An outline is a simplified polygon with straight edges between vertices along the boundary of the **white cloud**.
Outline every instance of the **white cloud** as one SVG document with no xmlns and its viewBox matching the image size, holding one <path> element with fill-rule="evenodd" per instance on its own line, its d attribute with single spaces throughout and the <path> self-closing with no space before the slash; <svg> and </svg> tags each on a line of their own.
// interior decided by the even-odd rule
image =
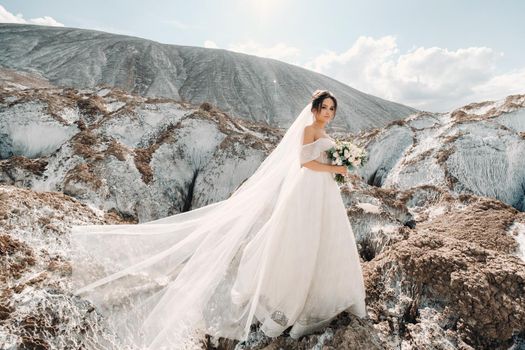
<svg viewBox="0 0 525 350">
<path fill-rule="evenodd" d="M 300 49 L 280 43 L 267 47 L 252 41 L 229 45 L 229 50 L 263 57 L 272 58 L 301 66 L 334 78 L 350 86 L 367 93 L 424 110 L 439 112 L 449 111 L 468 103 L 499 99 L 512 94 L 525 93 L 525 68 L 502 74 L 497 74 L 497 65 L 503 54 L 486 47 L 472 47 L 453 50 L 436 47 L 414 47 L 407 52 L 401 54 L 394 36 L 385 36 L 378 39 L 362 36 L 357 39 L 349 49 L 343 52 L 326 51 L 307 63 L 300 63 Z M 204 46 L 210 48 L 217 48 L 216 42 L 206 40 Z"/>
<path fill-rule="evenodd" d="M 247 42 L 233 44 L 229 46 L 228 50 L 234 51 L 238 52 L 262 57 L 271 58 L 287 62 L 293 64 L 298 64 L 298 60 L 300 55 L 300 49 L 287 45 L 283 43 L 278 43 L 273 46 L 269 47 L 265 47 L 251 40 Z"/>
<path fill-rule="evenodd" d="M 332 77 L 357 89 L 374 95 L 422 109 L 433 111 L 447 111 L 467 103 L 489 99 L 497 99 L 512 93 L 525 93 L 525 69 L 498 75 L 496 71 L 498 60 L 504 54 L 495 52 L 491 48 L 481 47 L 462 48 L 455 51 L 437 47 L 426 48 L 422 47 L 415 48 L 403 54 L 399 52 L 395 36 L 386 36 L 381 38 L 361 37 L 345 52 L 339 53 L 331 51 L 326 52 L 303 65 L 307 68 Z"/>
<path fill-rule="evenodd" d="M 30 20 L 27 21 L 31 24 L 41 25 L 54 26 L 58 26 L 62 27 L 65 25 L 61 23 L 60 23 L 51 17 L 47 16 L 45 16 L 43 17 L 30 19 Z"/>
<path fill-rule="evenodd" d="M 41 25 L 54 26 L 65 26 L 61 23 L 60 23 L 51 17 L 47 16 L 36 18 L 30 19 L 28 20 L 24 19 L 22 14 L 15 15 L 6 10 L 1 4 L 0 7 L 0 23 L 8 23 L 31 24 Z"/>
<path fill-rule="evenodd" d="M 21 13 L 17 16 L 16 16 L 8 11 L 1 5 L 0 6 L 0 23 L 25 23 L 25 20 L 23 19 Z"/>
<path fill-rule="evenodd" d="M 509 95 L 516 94 L 525 94 L 525 68 L 521 68 L 504 74 L 494 76 L 488 81 L 473 88 L 476 94 L 485 97 L 482 99 L 500 99 Z"/>
<path fill-rule="evenodd" d="M 204 47 L 207 48 L 218 48 L 217 44 L 215 42 L 210 40 L 206 40 L 204 43 Z"/>
</svg>

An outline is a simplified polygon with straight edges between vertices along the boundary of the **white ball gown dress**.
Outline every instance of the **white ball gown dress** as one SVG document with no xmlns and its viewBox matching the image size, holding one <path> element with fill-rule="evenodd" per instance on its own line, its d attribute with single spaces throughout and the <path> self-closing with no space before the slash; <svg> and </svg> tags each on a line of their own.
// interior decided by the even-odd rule
<svg viewBox="0 0 525 350">
<path fill-rule="evenodd" d="M 268 336 L 275 337 L 291 326 L 289 335 L 294 338 L 320 330 L 342 311 L 346 310 L 359 317 L 366 317 L 365 292 L 358 251 L 339 188 L 332 173 L 315 171 L 302 166 L 307 161 L 329 162 L 325 151 L 336 144 L 331 138 L 323 137 L 303 146 L 302 139 L 304 127 L 312 118 L 309 104 L 296 120 L 279 145 L 254 174 L 229 199 L 184 213 L 137 225 L 101 225 L 73 226 L 72 231 L 72 256 L 74 293 L 92 302 L 118 335 L 122 346 L 140 349 L 173 349 L 190 348 L 195 338 L 204 333 L 217 337 L 247 340 L 252 324 L 259 322 L 261 330 Z"/>
</svg>

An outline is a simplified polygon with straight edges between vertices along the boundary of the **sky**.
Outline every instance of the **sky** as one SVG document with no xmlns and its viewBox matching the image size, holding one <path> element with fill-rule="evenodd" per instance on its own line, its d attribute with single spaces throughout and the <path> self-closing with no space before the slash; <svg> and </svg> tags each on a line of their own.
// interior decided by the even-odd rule
<svg viewBox="0 0 525 350">
<path fill-rule="evenodd" d="M 191 1 L 165 0 L 138 1 L 134 0 L 88 1 L 42 0 L 0 0 L 0 21 L 92 29 L 150 39 L 161 43 L 223 49 L 276 59 L 321 73 L 366 93 L 428 111 L 445 113 L 468 103 L 501 99 L 512 94 L 525 94 L 525 1 L 519 0 L 490 1 L 486 0 L 370 0 L 366 1 L 342 0 L 322 1 L 302 0 L 195 0 Z"/>
</svg>

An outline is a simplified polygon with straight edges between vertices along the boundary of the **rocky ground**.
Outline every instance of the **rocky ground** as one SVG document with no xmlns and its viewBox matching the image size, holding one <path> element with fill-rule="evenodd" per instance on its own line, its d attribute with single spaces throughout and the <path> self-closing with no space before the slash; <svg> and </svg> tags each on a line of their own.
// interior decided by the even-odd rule
<svg viewBox="0 0 525 350">
<path fill-rule="evenodd" d="M 368 319 L 358 319 L 346 313 L 340 314 L 325 331 L 295 341 L 285 335 L 273 339 L 265 337 L 255 326 L 251 339 L 246 344 L 220 339 L 208 339 L 202 347 L 212 349 L 400 349 L 518 349 L 524 345 L 525 303 L 525 258 L 516 237 L 525 235 L 525 214 L 497 200 L 473 195 L 455 195 L 433 186 L 423 186 L 404 191 L 377 188 L 363 183 L 356 183 L 352 189 L 345 187 L 342 192 L 361 255 L 367 293 Z M 64 194 L 52 192 L 40 192 L 4 185 L 0 189 L 0 244 L 2 261 L 0 311 L 1 320 L 0 343 L 7 348 L 15 344 L 53 349 L 95 343 L 118 347 L 118 341 L 105 327 L 103 318 L 85 301 L 71 295 L 68 236 L 70 225 L 84 223 L 122 223 L 122 216 L 95 209 Z"/>
<path fill-rule="evenodd" d="M 200 348 L 215 349 L 525 349 L 525 215 L 523 211 L 524 177 L 521 156 L 525 121 L 523 96 L 510 96 L 506 100 L 469 105 L 447 114 L 418 114 L 389 126 L 356 135 L 336 135 L 367 146 L 371 158 L 360 174 L 364 181 L 355 178 L 341 189 L 361 257 L 367 294 L 368 317 L 362 320 L 343 312 L 323 331 L 294 341 L 285 334 L 277 338 L 266 338 L 255 326 L 249 341 L 240 343 L 223 339 L 203 338 Z M 227 197 L 256 167 L 283 135 L 281 130 L 232 118 L 209 105 L 189 106 L 170 100 L 151 100 L 108 88 L 81 90 L 48 87 L 21 89 L 5 84 L 0 91 L 0 256 L 0 348 L 68 349 L 73 348 L 119 348 L 118 340 L 89 302 L 71 295 L 70 226 L 83 223 L 104 224 L 146 221 L 197 207 Z M 47 132 L 39 137 L 27 133 L 36 126 Z M 228 175 L 236 168 L 236 176 Z"/>
<path fill-rule="evenodd" d="M 62 193 L 50 192 L 38 192 L 2 184 L 0 188 L 0 343 L 1 349 L 64 349 L 79 348 L 81 344 L 88 346 L 103 343 L 94 338 L 111 339 L 111 334 L 104 330 L 103 320 L 94 311 L 90 303 L 73 296 L 70 289 L 71 267 L 69 263 L 69 231 L 72 224 L 93 223 L 107 224 L 123 222 L 120 216 L 94 209 Z"/>
</svg>

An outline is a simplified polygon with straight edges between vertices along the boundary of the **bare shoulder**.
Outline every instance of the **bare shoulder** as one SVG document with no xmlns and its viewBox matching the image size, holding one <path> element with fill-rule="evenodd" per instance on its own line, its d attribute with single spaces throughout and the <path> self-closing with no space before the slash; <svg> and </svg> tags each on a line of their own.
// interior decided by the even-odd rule
<svg viewBox="0 0 525 350">
<path fill-rule="evenodd" d="M 305 127 L 304 132 L 303 144 L 307 144 L 315 141 L 315 129 L 310 125 L 309 125 Z"/>
</svg>

